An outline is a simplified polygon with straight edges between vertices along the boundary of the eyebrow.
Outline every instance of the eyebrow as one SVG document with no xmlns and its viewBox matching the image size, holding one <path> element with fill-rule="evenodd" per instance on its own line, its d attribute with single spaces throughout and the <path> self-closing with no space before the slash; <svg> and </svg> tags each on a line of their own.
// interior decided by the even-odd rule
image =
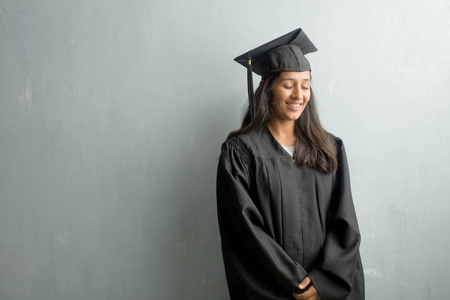
<svg viewBox="0 0 450 300">
<path fill-rule="evenodd" d="M 289 81 L 287 80 L 295 81 L 295 79 L 293 78 L 283 78 L 285 79 L 281 79 L 281 81 Z M 310 81 L 312 80 L 305 78 L 300 79 L 306 81 Z"/>
</svg>

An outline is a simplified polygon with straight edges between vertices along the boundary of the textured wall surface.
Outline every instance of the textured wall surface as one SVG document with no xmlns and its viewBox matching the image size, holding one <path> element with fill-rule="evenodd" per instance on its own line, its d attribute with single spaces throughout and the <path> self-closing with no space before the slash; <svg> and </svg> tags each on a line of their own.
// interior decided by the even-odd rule
<svg viewBox="0 0 450 300">
<path fill-rule="evenodd" d="M 116 299 L 228 299 L 216 218 L 215 191 L 215 172 L 221 144 L 230 130 L 237 129 L 246 99 L 246 70 L 232 61 L 236 55 L 301 26 L 320 50 L 309 56 L 313 70 L 313 85 L 318 97 L 322 120 L 327 129 L 345 141 L 351 169 L 353 192 L 362 235 L 361 251 L 366 275 L 367 299 L 446 299 L 450 297 L 450 264 L 448 259 L 450 226 L 450 120 L 449 56 L 450 4 L 445 0 L 318 1 L 158 0 L 0 0 L 0 300 Z"/>
</svg>

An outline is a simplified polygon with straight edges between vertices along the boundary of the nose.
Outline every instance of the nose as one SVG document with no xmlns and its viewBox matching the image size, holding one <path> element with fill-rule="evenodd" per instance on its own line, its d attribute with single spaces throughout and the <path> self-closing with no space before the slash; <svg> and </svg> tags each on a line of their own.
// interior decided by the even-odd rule
<svg viewBox="0 0 450 300">
<path fill-rule="evenodd" d="M 292 98 L 301 100 L 303 99 L 303 95 L 302 90 L 300 86 L 296 86 L 291 96 Z"/>
</svg>

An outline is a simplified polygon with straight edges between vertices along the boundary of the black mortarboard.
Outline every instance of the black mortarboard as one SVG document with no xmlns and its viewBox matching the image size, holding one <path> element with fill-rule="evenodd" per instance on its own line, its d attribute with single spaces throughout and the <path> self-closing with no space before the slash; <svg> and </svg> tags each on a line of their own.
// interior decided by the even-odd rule
<svg viewBox="0 0 450 300">
<path fill-rule="evenodd" d="M 247 68 L 249 102 L 251 117 L 253 121 L 255 107 L 253 99 L 253 90 L 252 71 L 264 78 L 273 73 L 285 71 L 311 71 L 310 64 L 304 55 L 318 50 L 300 28 L 293 31 L 241 55 L 235 58 L 235 61 Z"/>
</svg>

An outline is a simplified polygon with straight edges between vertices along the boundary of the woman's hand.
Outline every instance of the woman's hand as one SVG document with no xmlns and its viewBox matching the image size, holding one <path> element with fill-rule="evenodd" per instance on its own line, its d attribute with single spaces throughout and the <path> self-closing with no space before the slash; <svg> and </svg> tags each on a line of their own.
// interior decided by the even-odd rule
<svg viewBox="0 0 450 300">
<path fill-rule="evenodd" d="M 309 286 L 309 287 L 304 293 L 300 294 L 293 293 L 293 297 L 294 296 L 296 300 L 321 300 L 321 299 L 316 289 L 308 276 L 298 285 L 299 289 L 303 290 Z"/>
</svg>

